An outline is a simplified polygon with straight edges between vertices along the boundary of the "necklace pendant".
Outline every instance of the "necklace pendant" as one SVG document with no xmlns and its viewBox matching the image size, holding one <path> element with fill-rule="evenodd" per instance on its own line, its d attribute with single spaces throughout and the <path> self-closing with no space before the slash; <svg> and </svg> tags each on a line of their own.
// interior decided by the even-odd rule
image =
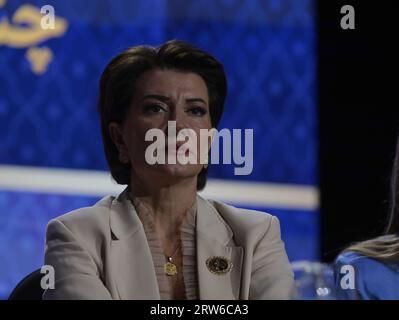
<svg viewBox="0 0 399 320">
<path fill-rule="evenodd" d="M 170 262 L 165 263 L 164 266 L 164 270 L 166 275 L 171 276 L 175 276 L 177 273 L 177 269 L 176 265 L 169 261 Z"/>
</svg>

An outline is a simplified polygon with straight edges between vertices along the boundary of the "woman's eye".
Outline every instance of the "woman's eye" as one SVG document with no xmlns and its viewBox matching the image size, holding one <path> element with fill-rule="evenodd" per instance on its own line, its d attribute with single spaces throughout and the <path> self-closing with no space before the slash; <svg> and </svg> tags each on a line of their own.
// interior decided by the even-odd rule
<svg viewBox="0 0 399 320">
<path fill-rule="evenodd" d="M 206 114 L 207 112 L 207 110 L 205 108 L 201 107 L 191 107 L 190 109 L 189 107 L 189 112 L 194 115 L 198 116 L 202 116 Z"/>
<path fill-rule="evenodd" d="M 166 110 L 165 108 L 159 105 L 155 104 L 153 105 L 148 105 L 144 107 L 144 112 L 147 113 L 156 113 L 165 112 Z"/>
</svg>

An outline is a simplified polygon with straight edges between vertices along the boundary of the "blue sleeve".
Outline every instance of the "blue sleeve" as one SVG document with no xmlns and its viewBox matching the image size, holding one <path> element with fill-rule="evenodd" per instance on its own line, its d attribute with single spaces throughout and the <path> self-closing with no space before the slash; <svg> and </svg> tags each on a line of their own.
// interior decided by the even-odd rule
<svg viewBox="0 0 399 320">
<path fill-rule="evenodd" d="M 335 287 L 337 299 L 342 300 L 348 300 L 369 299 L 364 293 L 363 287 L 359 280 L 358 268 L 355 258 L 351 254 L 343 253 L 337 257 L 334 265 L 334 269 Z"/>
<path fill-rule="evenodd" d="M 396 266 L 389 265 L 353 252 L 346 252 L 338 256 L 334 265 L 336 294 L 338 299 L 350 300 L 355 299 L 376 300 L 399 299 L 399 271 Z"/>
</svg>

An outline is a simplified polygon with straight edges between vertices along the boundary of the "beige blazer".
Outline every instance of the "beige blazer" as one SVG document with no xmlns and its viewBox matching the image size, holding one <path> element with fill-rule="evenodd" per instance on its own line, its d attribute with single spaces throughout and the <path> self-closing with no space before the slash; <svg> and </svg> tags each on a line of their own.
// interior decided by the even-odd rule
<svg viewBox="0 0 399 320">
<path fill-rule="evenodd" d="M 151 254 L 143 227 L 125 191 L 117 197 L 109 196 L 102 199 L 93 206 L 73 211 L 50 221 L 47 227 L 46 236 L 45 264 L 53 266 L 55 273 L 55 289 L 46 289 L 43 299 L 160 299 L 159 291 Z M 279 222 L 277 218 L 266 213 L 250 210 L 240 209 L 217 201 L 207 200 L 197 195 L 197 223 L 196 228 L 199 299 L 288 299 L 293 281 L 293 276 L 280 234 Z M 206 265 L 206 259 L 219 255 L 228 259 L 234 264 L 232 270 L 225 274 L 215 274 L 209 271 Z"/>
</svg>

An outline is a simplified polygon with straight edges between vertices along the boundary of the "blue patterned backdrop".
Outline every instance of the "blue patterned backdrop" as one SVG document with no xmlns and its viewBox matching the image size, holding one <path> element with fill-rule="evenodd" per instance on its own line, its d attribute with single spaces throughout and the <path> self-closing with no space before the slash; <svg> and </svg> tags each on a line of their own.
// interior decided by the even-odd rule
<svg viewBox="0 0 399 320">
<path fill-rule="evenodd" d="M 28 166 L 107 170 L 102 148 L 98 119 L 95 111 L 98 78 L 107 62 L 116 54 L 130 46 L 143 43 L 156 45 L 173 38 L 186 40 L 210 52 L 223 62 L 228 76 L 229 92 L 221 128 L 254 128 L 254 172 L 248 176 L 235 176 L 231 165 L 210 166 L 210 176 L 216 178 L 318 186 L 317 169 L 316 56 L 315 4 L 313 0 L 220 0 L 216 1 L 158 0 L 134 1 L 96 0 L 44 1 L 0 0 L 0 22 L 7 20 L 12 25 L 12 18 L 24 5 L 31 4 L 37 8 L 50 3 L 55 9 L 55 14 L 67 22 L 66 30 L 60 35 L 35 44 L 17 47 L 4 38 L 5 29 L 0 27 L 0 164 Z M 0 297 L 6 297 L 14 285 L 26 274 L 41 265 L 43 257 L 44 228 L 49 219 L 73 209 L 94 203 L 98 198 L 0 190 Z M 318 210 L 304 210 L 269 208 L 257 208 L 276 214 L 281 220 L 283 236 L 291 260 L 318 258 Z M 37 52 L 43 57 L 50 56 L 43 71 L 34 71 L 30 57 Z"/>
</svg>

